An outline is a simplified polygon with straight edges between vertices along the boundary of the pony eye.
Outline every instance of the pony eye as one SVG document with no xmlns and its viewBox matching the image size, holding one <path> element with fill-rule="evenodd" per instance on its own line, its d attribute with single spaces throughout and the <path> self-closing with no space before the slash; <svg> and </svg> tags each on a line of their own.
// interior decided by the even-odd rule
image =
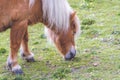
<svg viewBox="0 0 120 80">
<path fill-rule="evenodd" d="M 73 31 L 73 35 L 77 34 L 76 33 L 75 28 L 75 23 L 73 23 L 72 26 Z"/>
<path fill-rule="evenodd" d="M 75 28 L 75 23 L 72 24 L 73 28 Z"/>
<path fill-rule="evenodd" d="M 77 32 L 73 31 L 73 35 L 77 34 L 75 33 Z"/>
<path fill-rule="evenodd" d="M 76 32 L 73 33 L 76 34 Z"/>
</svg>

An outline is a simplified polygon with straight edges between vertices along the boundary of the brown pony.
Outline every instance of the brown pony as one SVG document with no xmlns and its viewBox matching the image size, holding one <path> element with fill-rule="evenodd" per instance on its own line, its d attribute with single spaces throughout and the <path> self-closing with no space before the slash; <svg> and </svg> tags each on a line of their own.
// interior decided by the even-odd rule
<svg viewBox="0 0 120 80">
<path fill-rule="evenodd" d="M 67 0 L 0 0 L 0 32 L 4 31 L 9 28 L 11 29 L 10 34 L 10 54 L 7 60 L 7 65 L 12 72 L 16 74 L 22 74 L 23 72 L 17 61 L 17 54 L 20 47 L 20 52 L 22 57 L 29 62 L 34 62 L 34 56 L 32 52 L 28 49 L 28 25 L 31 25 L 39 22 L 43 23 L 46 27 L 46 33 L 49 35 L 47 35 L 55 44 L 57 48 L 61 53 L 65 59 L 66 60 L 70 60 L 75 57 L 76 53 L 75 44 L 75 39 L 74 41 L 75 36 L 78 32 L 80 27 L 79 20 L 76 14 L 71 8 L 68 3 Z"/>
</svg>

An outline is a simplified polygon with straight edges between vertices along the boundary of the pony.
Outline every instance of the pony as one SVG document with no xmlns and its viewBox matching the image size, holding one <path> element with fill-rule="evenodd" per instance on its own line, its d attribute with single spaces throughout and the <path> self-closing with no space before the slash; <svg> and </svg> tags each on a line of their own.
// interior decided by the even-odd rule
<svg viewBox="0 0 120 80">
<path fill-rule="evenodd" d="M 75 11 L 71 8 L 67 0 L 9 0 L 11 1 L 5 0 L 0 0 L 0 32 L 2 32 L 10 28 L 10 53 L 7 60 L 7 65 L 10 70 L 15 74 L 23 74 L 23 72 L 21 66 L 19 65 L 17 60 L 18 54 L 17 54 L 19 49 L 20 49 L 20 53 L 23 59 L 24 59 L 28 62 L 35 62 L 34 55 L 29 49 L 28 44 L 28 26 L 31 25 L 38 23 L 43 23 L 45 26 L 45 30 L 48 38 L 52 40 L 60 53 L 62 54 L 65 60 L 70 60 L 74 58 L 76 54 L 75 41 L 75 35 L 79 33 L 80 31 L 80 22 L 78 16 L 77 16 Z"/>
</svg>

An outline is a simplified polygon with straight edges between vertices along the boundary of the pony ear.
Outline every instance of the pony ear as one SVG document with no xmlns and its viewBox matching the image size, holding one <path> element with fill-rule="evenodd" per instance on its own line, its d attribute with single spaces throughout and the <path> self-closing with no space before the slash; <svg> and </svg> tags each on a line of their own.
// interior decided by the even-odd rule
<svg viewBox="0 0 120 80">
<path fill-rule="evenodd" d="M 75 11 L 71 14 L 70 18 L 71 22 L 73 21 L 76 14 L 76 11 Z"/>
</svg>

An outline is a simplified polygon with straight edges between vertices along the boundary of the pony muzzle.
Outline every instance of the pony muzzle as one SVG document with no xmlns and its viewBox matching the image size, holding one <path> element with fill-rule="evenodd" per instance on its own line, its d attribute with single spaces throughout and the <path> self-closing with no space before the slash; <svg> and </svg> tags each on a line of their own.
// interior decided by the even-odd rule
<svg viewBox="0 0 120 80">
<path fill-rule="evenodd" d="M 70 60 L 73 59 L 76 55 L 76 49 L 72 46 L 68 53 L 64 56 L 65 61 L 66 60 Z"/>
</svg>

